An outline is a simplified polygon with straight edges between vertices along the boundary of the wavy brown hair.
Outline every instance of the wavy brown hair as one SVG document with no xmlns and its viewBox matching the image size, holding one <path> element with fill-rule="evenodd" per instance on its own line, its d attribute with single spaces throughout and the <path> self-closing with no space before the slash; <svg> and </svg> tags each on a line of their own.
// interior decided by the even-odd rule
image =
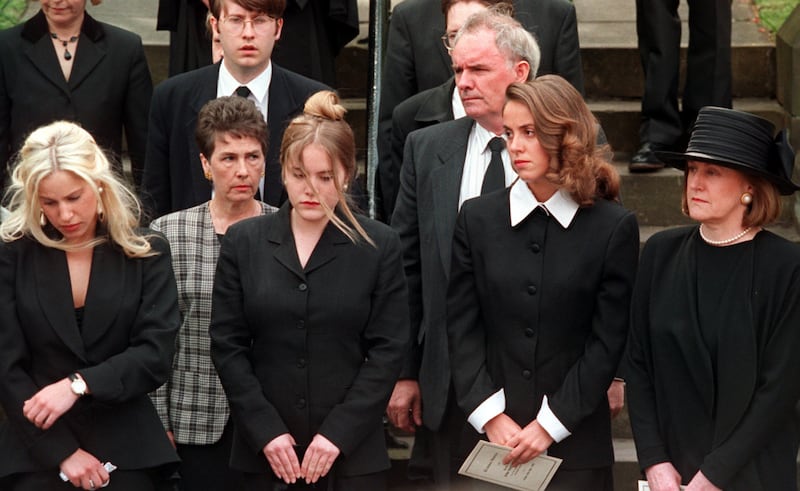
<svg viewBox="0 0 800 491">
<path fill-rule="evenodd" d="M 514 101 L 522 104 L 530 110 L 539 143 L 550 157 L 550 172 L 544 177 L 554 184 L 568 191 L 572 198 L 582 207 L 591 206 L 596 199 L 618 200 L 620 179 L 616 169 L 603 157 L 608 148 L 596 144 L 598 124 L 579 92 L 568 82 L 558 75 L 545 75 L 525 83 L 513 83 L 506 91 L 507 101 Z"/>
</svg>

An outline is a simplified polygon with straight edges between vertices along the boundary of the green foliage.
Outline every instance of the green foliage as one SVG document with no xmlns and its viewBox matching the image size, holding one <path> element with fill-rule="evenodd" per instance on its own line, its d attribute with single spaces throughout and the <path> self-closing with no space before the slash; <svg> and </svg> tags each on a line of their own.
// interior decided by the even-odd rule
<svg viewBox="0 0 800 491">
<path fill-rule="evenodd" d="M 4 29 L 16 25 L 19 21 L 21 17 L 25 12 L 27 5 L 27 0 L 0 0 L 0 29 Z"/>
<path fill-rule="evenodd" d="M 800 3 L 800 0 L 753 0 L 758 11 L 761 25 L 774 33 L 778 31 L 785 20 Z"/>
</svg>

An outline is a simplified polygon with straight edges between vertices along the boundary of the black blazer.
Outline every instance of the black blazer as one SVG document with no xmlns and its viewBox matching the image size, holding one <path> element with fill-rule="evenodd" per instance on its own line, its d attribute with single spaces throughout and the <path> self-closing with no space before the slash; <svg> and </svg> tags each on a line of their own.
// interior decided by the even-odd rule
<svg viewBox="0 0 800 491">
<path fill-rule="evenodd" d="M 411 344 L 400 378 L 419 380 L 423 403 L 423 418 L 425 425 L 434 430 L 438 429 L 445 411 L 450 384 L 450 370 L 445 323 L 445 307 L 453 232 L 457 215 L 461 179 L 466 152 L 468 136 L 474 122 L 467 117 L 411 132 L 406 143 L 400 178 L 400 189 L 391 224 L 399 233 L 403 249 L 404 266 L 409 288 L 409 302 L 411 321 Z"/>
<path fill-rule="evenodd" d="M 198 112 L 206 102 L 217 97 L 217 84 L 220 65 L 219 63 L 169 78 L 155 88 L 150 115 L 150 127 L 141 196 L 146 207 L 153 217 L 196 206 L 210 199 L 212 186 L 204 176 L 199 157 L 200 152 L 195 141 L 195 132 Z M 291 118 L 301 112 L 308 97 L 315 92 L 328 89 L 325 85 L 284 69 L 273 63 L 273 72 L 268 94 L 268 115 L 269 141 L 266 163 L 265 185 L 263 201 L 276 206 L 286 200 L 282 183 L 279 158 L 281 141 L 286 127 Z"/>
<path fill-rule="evenodd" d="M 112 151 L 118 161 L 122 148 L 123 127 L 133 169 L 133 178 L 139 183 L 144 160 L 147 135 L 147 118 L 152 92 L 152 83 L 141 40 L 138 35 L 98 21 L 86 14 L 77 46 L 69 45 L 75 56 L 69 82 L 65 80 L 52 44 L 44 15 L 41 11 L 25 23 L 0 32 L 0 147 L 0 165 L 6 166 L 33 130 L 43 125 L 59 120 L 74 121 L 91 133 L 101 147 Z M 0 175 L 5 180 L 5 170 Z"/>
<path fill-rule="evenodd" d="M 616 372 L 626 341 L 630 301 L 638 257 L 639 237 L 636 216 L 616 203 L 598 199 L 592 207 L 580 208 L 567 230 L 554 219 L 538 209 L 513 228 L 509 221 L 509 188 L 467 201 L 463 205 L 455 228 L 447 306 L 447 325 L 453 381 L 459 405 L 467 416 L 501 387 L 505 389 L 506 414 L 523 427 L 535 419 L 544 395 L 557 418 L 573 434 L 548 448 L 548 454 L 564 459 L 563 469 L 582 469 L 609 466 L 614 462 L 606 391 Z"/>
<path fill-rule="evenodd" d="M 318 432 L 335 444 L 341 452 L 336 464 L 339 475 L 358 475 L 380 471 L 390 467 L 383 432 L 382 416 L 398 374 L 408 339 L 408 318 L 406 284 L 402 269 L 400 245 L 395 233 L 383 224 L 364 218 L 358 219 L 377 247 L 362 242 L 354 244 L 331 223 L 325 230 L 304 269 L 300 266 L 289 221 L 290 206 L 288 201 L 277 213 L 237 223 L 228 230 L 222 244 L 214 284 L 210 332 L 212 357 L 230 403 L 236 427 L 231 458 L 232 467 L 249 472 L 272 472 L 262 450 L 274 438 L 288 431 L 300 446 L 307 446 Z"/>
<path fill-rule="evenodd" d="M 8 418 L 0 424 L 0 477 L 19 472 L 51 470 L 56 473 L 61 462 L 80 447 L 103 461 L 109 461 L 123 469 L 142 469 L 177 462 L 178 458 L 169 442 L 148 394 L 166 381 L 174 351 L 174 340 L 180 322 L 177 303 L 177 294 L 168 245 L 162 237 L 155 237 L 150 241 L 159 254 L 150 258 L 130 259 L 117 248 L 107 244 L 97 246 L 94 251 L 82 327 L 77 326 L 65 253 L 26 238 L 0 244 L 0 386 L 0 402 Z M 42 431 L 23 417 L 23 403 L 42 388 L 76 371 L 83 375 L 92 394 L 83 397 L 48 430 Z"/>
</svg>

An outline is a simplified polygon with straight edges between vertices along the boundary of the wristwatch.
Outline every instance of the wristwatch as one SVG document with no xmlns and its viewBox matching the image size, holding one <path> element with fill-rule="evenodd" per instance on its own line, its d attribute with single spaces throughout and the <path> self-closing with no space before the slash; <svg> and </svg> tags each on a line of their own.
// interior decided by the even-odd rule
<svg viewBox="0 0 800 491">
<path fill-rule="evenodd" d="M 68 377 L 72 384 L 70 385 L 72 392 L 78 396 L 83 396 L 86 394 L 87 386 L 84 380 L 79 377 L 77 373 L 71 373 Z"/>
</svg>

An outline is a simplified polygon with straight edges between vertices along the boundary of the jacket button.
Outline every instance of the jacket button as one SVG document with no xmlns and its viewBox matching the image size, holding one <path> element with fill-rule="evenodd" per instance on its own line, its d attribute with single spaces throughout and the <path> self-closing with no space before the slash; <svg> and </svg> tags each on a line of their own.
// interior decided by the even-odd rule
<svg viewBox="0 0 800 491">
<path fill-rule="evenodd" d="M 306 400 L 303 398 L 299 398 L 297 401 L 297 407 L 300 408 L 304 408 L 306 404 Z"/>
<path fill-rule="evenodd" d="M 297 362 L 297 367 L 300 368 L 304 368 L 306 365 L 306 360 L 302 358 L 299 358 Z"/>
<path fill-rule="evenodd" d="M 305 326 L 305 324 L 304 320 L 300 320 L 297 324 L 297 328 L 299 329 L 303 329 Z"/>
<path fill-rule="evenodd" d="M 530 247 L 531 251 L 538 254 L 541 250 L 541 246 L 537 243 L 533 242 L 535 243 L 531 243 Z"/>
<path fill-rule="evenodd" d="M 531 377 L 532 373 L 531 371 L 526 369 L 522 371 L 522 375 L 524 379 L 529 380 Z"/>
<path fill-rule="evenodd" d="M 529 338 L 533 337 L 534 335 L 535 334 L 533 329 L 531 328 L 526 328 L 525 331 L 525 336 Z"/>
<path fill-rule="evenodd" d="M 300 291 L 306 291 L 308 287 L 307 284 L 303 283 L 301 283 L 298 288 L 299 288 Z"/>
<path fill-rule="evenodd" d="M 529 295 L 535 295 L 537 292 L 537 288 L 535 285 L 531 285 L 527 287 L 527 291 Z"/>
</svg>

